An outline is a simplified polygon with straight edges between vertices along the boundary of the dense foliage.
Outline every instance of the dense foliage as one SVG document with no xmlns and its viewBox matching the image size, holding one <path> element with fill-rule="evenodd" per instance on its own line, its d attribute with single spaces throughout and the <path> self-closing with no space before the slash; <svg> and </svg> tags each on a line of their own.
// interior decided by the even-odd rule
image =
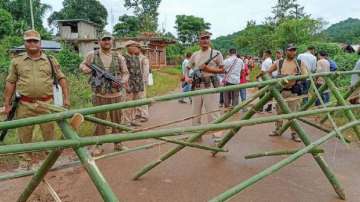
<svg viewBox="0 0 360 202">
<path fill-rule="evenodd" d="M 63 3 L 63 8 L 59 11 L 53 12 L 48 19 L 48 23 L 53 25 L 56 20 L 69 19 L 83 19 L 91 21 L 97 23 L 102 29 L 107 23 L 107 18 L 108 14 L 106 8 L 97 0 L 64 0 Z"/>
<path fill-rule="evenodd" d="M 360 19 L 349 18 L 349 19 L 340 22 L 332 25 L 324 32 L 330 39 L 331 40 L 336 42 L 353 44 L 360 43 Z"/>
</svg>

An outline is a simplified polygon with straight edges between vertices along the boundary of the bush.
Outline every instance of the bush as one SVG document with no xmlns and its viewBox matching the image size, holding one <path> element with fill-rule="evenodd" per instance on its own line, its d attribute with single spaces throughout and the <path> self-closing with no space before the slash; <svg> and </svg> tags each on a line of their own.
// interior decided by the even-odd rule
<svg viewBox="0 0 360 202">
<path fill-rule="evenodd" d="M 76 52 L 69 46 L 65 44 L 63 44 L 63 48 L 62 49 L 59 53 L 53 54 L 56 58 L 61 66 L 63 71 L 66 73 L 71 73 L 78 74 L 78 72 L 79 66 L 82 61 L 82 59 L 77 52 Z"/>
<path fill-rule="evenodd" d="M 319 42 L 314 42 L 312 43 L 302 44 L 298 46 L 298 53 L 302 53 L 306 51 L 308 46 L 312 45 L 313 46 L 316 48 L 316 51 L 320 51 L 320 50 L 324 51 L 328 53 L 330 57 L 333 57 L 339 54 L 342 54 L 343 52 L 343 51 L 337 43 L 333 43 Z"/>
<path fill-rule="evenodd" d="M 8 36 L 1 40 L 0 41 L 0 72 L 3 73 L 7 73 L 10 63 L 11 59 L 8 50 L 13 47 L 21 45 L 23 43 L 23 39 L 21 37 L 13 36 Z"/>
<path fill-rule="evenodd" d="M 11 32 L 12 34 L 14 28 L 13 25 L 13 19 L 10 13 L 3 9 L 0 9 L 0 38 L 1 40 L 4 36 L 11 35 Z"/>
</svg>

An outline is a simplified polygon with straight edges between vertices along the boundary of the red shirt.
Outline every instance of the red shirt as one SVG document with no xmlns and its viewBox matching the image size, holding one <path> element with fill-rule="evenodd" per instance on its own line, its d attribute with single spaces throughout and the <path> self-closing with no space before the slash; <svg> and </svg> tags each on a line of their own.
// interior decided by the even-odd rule
<svg viewBox="0 0 360 202">
<path fill-rule="evenodd" d="M 240 79 L 240 83 L 247 83 L 246 77 L 247 77 L 249 73 L 248 64 L 246 64 L 245 63 L 244 68 L 241 72 Z"/>
</svg>

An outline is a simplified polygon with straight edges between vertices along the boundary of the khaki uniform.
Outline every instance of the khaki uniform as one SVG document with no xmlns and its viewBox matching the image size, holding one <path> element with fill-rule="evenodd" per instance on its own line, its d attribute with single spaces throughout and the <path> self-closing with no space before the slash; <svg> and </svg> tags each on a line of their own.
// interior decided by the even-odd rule
<svg viewBox="0 0 360 202">
<path fill-rule="evenodd" d="M 8 75 L 5 81 L 16 84 L 16 91 L 20 93 L 23 96 L 31 97 L 35 100 L 38 98 L 48 97 L 53 95 L 53 81 L 51 65 L 46 55 L 42 53 L 40 58 L 35 60 L 30 58 L 27 53 L 23 53 L 12 60 Z M 38 104 L 21 101 L 16 112 L 16 119 L 31 117 L 50 113 L 50 110 L 41 109 Z M 22 127 L 17 130 L 21 143 L 30 143 L 32 140 L 34 126 L 25 126 L 27 127 Z M 50 140 L 54 139 L 54 127 L 53 123 L 45 123 L 39 125 L 42 132 L 42 135 L 45 140 Z M 66 77 L 61 71 L 59 63 L 55 59 L 51 57 L 54 67 L 56 79 L 60 80 Z M 53 99 L 49 99 L 46 103 L 51 103 Z"/>
<path fill-rule="evenodd" d="M 124 57 L 119 54 L 115 52 L 111 52 L 107 54 L 100 50 L 95 51 L 91 51 L 86 57 L 84 61 L 80 65 L 80 69 L 87 65 L 85 64 L 90 64 L 94 63 L 101 68 L 103 68 L 107 71 L 110 72 L 120 79 L 121 83 L 125 84 L 128 80 L 129 76 L 127 67 L 125 61 Z M 101 88 L 96 88 L 92 86 L 93 96 L 92 102 L 94 106 L 104 105 L 109 104 L 116 103 L 124 101 L 125 91 L 117 88 L 112 88 L 108 89 L 104 84 Z M 122 110 L 115 110 L 110 112 L 110 118 L 112 122 L 120 124 L 122 121 Z M 97 136 L 106 134 L 106 127 L 100 124 L 96 124 L 95 135 Z M 96 113 L 95 117 L 106 120 L 108 115 L 107 111 L 100 113 Z M 115 133 L 119 132 L 117 128 L 113 128 L 111 132 Z M 91 84 L 91 77 L 90 82 Z"/>
<path fill-rule="evenodd" d="M 138 56 L 134 55 L 125 55 L 126 62 L 129 72 L 129 87 L 127 90 L 127 101 L 142 99 L 146 97 L 146 85 L 148 80 L 149 68 L 149 61 L 145 56 L 141 55 Z M 134 122 L 138 117 L 148 118 L 148 106 L 142 106 L 138 107 L 132 108 L 126 110 L 124 118 L 124 122 L 130 123 Z"/>
<path fill-rule="evenodd" d="M 298 73 L 297 69 L 296 60 L 289 61 L 285 58 L 281 69 L 281 75 L 295 75 Z M 285 99 L 298 96 L 296 95 L 298 94 L 294 94 L 290 91 L 285 89 L 290 89 L 296 82 L 297 81 L 293 80 L 291 81 L 290 81 L 285 85 L 283 90 L 281 94 L 284 98 Z M 292 112 L 298 111 L 299 104 L 299 100 L 290 100 L 292 101 L 287 101 L 287 103 L 289 107 Z M 306 65 L 303 63 L 301 63 L 301 67 L 300 67 L 302 76 L 303 75 L 307 75 L 308 71 Z M 277 120 L 275 124 L 277 130 L 281 128 L 283 124 L 283 120 Z M 278 114 L 282 114 L 282 112 L 278 104 L 277 103 L 276 110 Z M 278 59 L 275 63 L 277 67 L 278 72 L 280 73 L 279 68 L 279 61 Z M 292 128 L 290 129 L 294 132 Z"/>
<path fill-rule="evenodd" d="M 209 94 L 207 95 L 195 96 L 192 100 L 192 116 L 196 116 L 200 115 L 204 105 L 206 112 L 214 111 L 218 109 L 218 94 Z M 194 69 L 198 68 L 202 65 L 210 58 L 211 52 L 211 48 L 207 49 L 209 50 L 204 51 L 200 50 L 194 53 L 191 58 L 188 64 L 188 68 Z M 207 65 L 210 67 L 215 67 L 224 65 L 223 62 L 223 57 L 221 53 L 215 50 L 213 50 L 212 56 L 214 56 L 218 53 L 220 54 Z M 201 83 L 199 86 L 195 87 L 195 90 L 211 88 L 215 87 L 211 83 L 209 87 L 207 84 Z M 219 118 L 219 113 L 212 113 L 208 115 L 208 122 L 213 122 L 218 116 Z M 197 125 L 201 124 L 201 117 L 193 118 L 192 124 Z M 204 77 L 209 77 L 213 75 L 212 73 L 202 72 Z"/>
<path fill-rule="evenodd" d="M 143 98 L 146 98 L 147 96 L 147 88 L 149 75 L 150 67 L 150 63 L 149 58 L 142 54 L 141 53 L 140 58 L 141 67 L 143 74 L 144 85 L 145 85 Z M 140 117 L 146 118 L 150 118 L 149 117 L 148 105 L 144 105 L 138 108 L 139 109 L 137 113 Z"/>
</svg>

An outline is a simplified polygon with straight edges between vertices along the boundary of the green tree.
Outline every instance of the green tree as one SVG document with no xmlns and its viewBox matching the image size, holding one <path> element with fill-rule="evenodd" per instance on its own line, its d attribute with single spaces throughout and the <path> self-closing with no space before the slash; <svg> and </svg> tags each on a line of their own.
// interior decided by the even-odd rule
<svg viewBox="0 0 360 202">
<path fill-rule="evenodd" d="M 198 39 L 198 36 L 201 31 L 209 30 L 211 24 L 206 22 L 205 22 L 203 18 L 197 17 L 190 15 L 191 16 L 185 15 L 177 15 L 176 18 L 175 24 L 176 24 L 175 28 L 177 29 L 177 32 L 179 40 L 184 44 L 191 44 L 195 43 Z"/>
<path fill-rule="evenodd" d="M 290 43 L 301 44 L 306 43 L 310 41 L 316 41 L 320 39 L 318 36 L 322 31 L 322 24 L 317 20 L 306 17 L 307 18 L 299 19 L 293 19 L 287 20 L 283 22 L 276 27 L 275 30 L 273 38 L 274 43 L 276 47 L 285 47 L 286 44 Z"/>
<path fill-rule="evenodd" d="M 125 2 L 124 6 L 129 9 L 134 9 L 134 14 L 139 18 L 140 22 L 140 31 L 143 32 L 156 32 L 158 27 L 158 17 L 159 13 L 158 12 L 158 8 L 161 2 L 161 0 L 125 0 Z"/>
<path fill-rule="evenodd" d="M 23 32 L 31 28 L 30 5 L 29 0 L 3 0 L 0 4 L 0 8 L 1 8 L 9 12 L 12 16 L 13 20 L 14 34 L 17 35 L 22 35 Z M 44 28 L 42 20 L 46 12 L 50 10 L 51 6 L 40 2 L 40 0 L 33 0 L 34 25 L 36 30 L 39 31 L 43 38 L 50 38 L 50 33 Z"/>
<path fill-rule="evenodd" d="M 273 34 L 274 29 L 272 26 L 266 25 L 260 25 L 248 24 L 248 25 L 244 30 L 239 33 L 235 40 L 236 43 L 239 48 L 240 46 L 240 52 L 243 54 L 257 55 L 261 53 L 265 50 L 268 49 L 272 49 L 275 47 L 273 41 Z"/>
<path fill-rule="evenodd" d="M 56 20 L 65 19 L 83 19 L 88 20 L 99 24 L 103 29 L 107 23 L 107 18 L 108 14 L 106 8 L 97 0 L 64 0 L 63 3 L 63 7 L 60 11 L 52 13 L 48 19 L 48 21 L 49 25 L 53 25 Z"/>
<path fill-rule="evenodd" d="M 297 3 L 297 0 L 278 0 L 277 3 L 272 9 L 273 16 L 269 17 L 266 19 L 268 24 L 272 25 L 276 25 L 281 23 L 289 19 L 300 19 L 308 16 L 304 11 L 304 7 Z"/>
<path fill-rule="evenodd" d="M 10 35 L 13 31 L 13 19 L 10 13 L 3 9 L 0 9 L 0 39 L 4 38 L 5 36 Z"/>
<path fill-rule="evenodd" d="M 141 29 L 140 22 L 139 18 L 135 16 L 124 15 L 119 17 L 119 21 L 113 28 L 114 35 L 121 37 L 127 36 L 131 36 L 132 37 L 137 36 L 140 32 Z"/>
</svg>

